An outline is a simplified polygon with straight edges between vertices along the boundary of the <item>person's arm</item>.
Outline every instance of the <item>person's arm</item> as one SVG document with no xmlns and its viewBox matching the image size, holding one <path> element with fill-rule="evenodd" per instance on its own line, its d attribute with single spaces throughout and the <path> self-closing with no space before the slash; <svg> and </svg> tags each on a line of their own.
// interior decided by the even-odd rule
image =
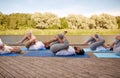
<svg viewBox="0 0 120 78">
<path fill-rule="evenodd" d="M 21 47 L 16 46 L 10 49 L 11 54 L 12 53 L 21 53 L 23 51 L 19 48 Z"/>
<path fill-rule="evenodd" d="M 57 40 L 56 36 L 54 36 L 51 40 L 43 42 L 45 44 L 49 44 Z"/>
<path fill-rule="evenodd" d="M 57 34 L 56 36 L 52 37 L 54 38 L 46 42 L 42 42 L 45 44 L 49 44 L 53 42 L 58 40 L 59 43 L 63 43 L 64 42 L 63 39 L 59 38 Z M 64 35 L 68 32 L 66 31 L 63 32 L 64 37 L 66 36 Z"/>
<path fill-rule="evenodd" d="M 19 41 L 16 43 L 20 44 L 27 40 L 27 41 L 33 38 L 37 38 L 33 35 L 32 31 L 28 31 L 30 32 L 26 33 L 26 35 L 24 35 L 24 37 Z"/>
<path fill-rule="evenodd" d="M 63 39 L 65 38 L 62 39 L 57 36 L 56 36 L 59 43 L 64 43 Z"/>
<path fill-rule="evenodd" d="M 110 46 L 112 49 L 115 43 L 114 41 Z"/>
<path fill-rule="evenodd" d="M 102 46 L 105 48 L 109 48 L 111 47 L 104 44 Z"/>
<path fill-rule="evenodd" d="M 99 41 L 99 39 L 94 36 L 96 35 L 92 36 L 96 41 Z"/>
</svg>

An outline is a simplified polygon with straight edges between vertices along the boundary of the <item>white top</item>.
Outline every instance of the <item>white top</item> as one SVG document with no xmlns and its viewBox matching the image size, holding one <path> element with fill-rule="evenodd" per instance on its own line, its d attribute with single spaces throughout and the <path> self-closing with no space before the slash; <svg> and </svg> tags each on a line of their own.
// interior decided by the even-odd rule
<svg viewBox="0 0 120 78">
<path fill-rule="evenodd" d="M 14 49 L 12 47 L 8 46 L 5 45 L 4 47 L 6 48 L 3 50 L 0 49 L 0 54 L 11 53 L 10 49 Z"/>
<path fill-rule="evenodd" d="M 2 40 L 0 38 L 0 46 L 4 45 L 3 44 Z"/>
<path fill-rule="evenodd" d="M 68 46 L 70 47 L 66 50 L 61 50 L 56 53 L 56 55 L 71 55 L 76 54 L 74 48 L 72 46 Z"/>
<path fill-rule="evenodd" d="M 45 46 L 42 41 L 40 41 L 36 42 L 33 46 L 32 44 L 29 48 L 29 50 L 36 50 L 45 49 Z"/>
<path fill-rule="evenodd" d="M 105 48 L 102 46 L 100 46 L 96 48 L 96 51 L 104 51 L 109 50 L 109 48 Z"/>
</svg>

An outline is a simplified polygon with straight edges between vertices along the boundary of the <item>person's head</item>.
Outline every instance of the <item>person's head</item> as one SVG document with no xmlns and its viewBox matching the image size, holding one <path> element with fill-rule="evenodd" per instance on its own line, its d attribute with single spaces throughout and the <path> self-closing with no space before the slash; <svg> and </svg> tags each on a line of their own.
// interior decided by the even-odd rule
<svg viewBox="0 0 120 78">
<path fill-rule="evenodd" d="M 14 47 L 13 48 L 12 52 L 17 53 L 21 53 L 22 51 L 20 47 L 16 46 Z"/>
<path fill-rule="evenodd" d="M 82 48 L 78 46 L 74 46 L 75 52 L 77 55 L 84 55 L 85 52 Z"/>
<path fill-rule="evenodd" d="M 50 44 L 48 43 L 46 43 L 45 46 L 46 49 L 50 49 Z"/>
</svg>

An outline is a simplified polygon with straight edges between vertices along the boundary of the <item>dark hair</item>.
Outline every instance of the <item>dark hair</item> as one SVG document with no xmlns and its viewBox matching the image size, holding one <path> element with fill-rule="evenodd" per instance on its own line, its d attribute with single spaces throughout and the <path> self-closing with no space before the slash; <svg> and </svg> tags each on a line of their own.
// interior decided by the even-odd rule
<svg viewBox="0 0 120 78">
<path fill-rule="evenodd" d="M 78 52 L 75 53 L 78 55 L 84 55 L 85 51 L 83 49 Z"/>
<path fill-rule="evenodd" d="M 77 50 L 77 48 L 78 47 L 74 46 L 74 49 Z"/>
<path fill-rule="evenodd" d="M 50 49 L 50 46 L 44 48 L 49 49 Z"/>
</svg>

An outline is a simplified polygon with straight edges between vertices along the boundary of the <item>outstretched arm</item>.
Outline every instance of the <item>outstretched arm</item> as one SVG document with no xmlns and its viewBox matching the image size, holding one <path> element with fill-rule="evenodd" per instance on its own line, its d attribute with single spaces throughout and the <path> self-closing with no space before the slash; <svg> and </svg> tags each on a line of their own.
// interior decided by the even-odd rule
<svg viewBox="0 0 120 78">
<path fill-rule="evenodd" d="M 30 40 L 36 39 L 37 38 L 33 35 L 32 31 L 30 31 L 27 33 L 26 34 L 18 43 L 18 44 L 22 43 L 27 40 L 27 41 Z"/>
<path fill-rule="evenodd" d="M 65 31 L 62 33 L 63 37 L 62 39 L 57 35 L 53 37 L 54 38 L 46 42 L 42 42 L 46 45 L 47 45 L 55 41 L 59 41 L 57 42 L 61 43 L 65 42 L 62 40 L 64 39 L 67 32 L 68 31 Z"/>
</svg>

